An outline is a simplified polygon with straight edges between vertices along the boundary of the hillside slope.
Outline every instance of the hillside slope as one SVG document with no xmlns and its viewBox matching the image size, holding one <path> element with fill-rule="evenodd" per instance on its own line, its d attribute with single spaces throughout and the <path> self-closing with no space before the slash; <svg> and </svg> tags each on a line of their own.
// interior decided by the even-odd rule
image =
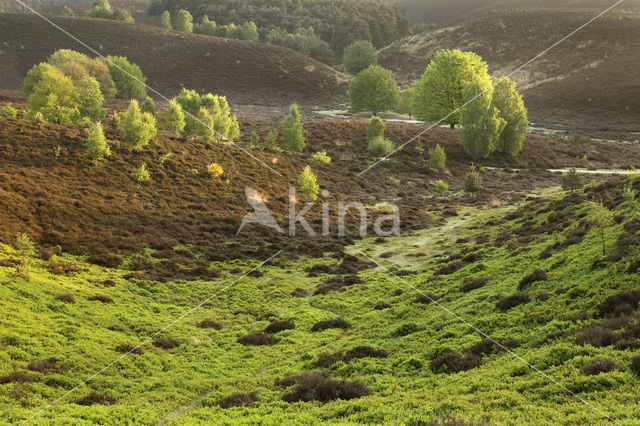
<svg viewBox="0 0 640 426">
<path fill-rule="evenodd" d="M 562 124 L 582 128 L 636 131 L 640 130 L 640 82 L 636 77 L 640 55 L 640 44 L 636 41 L 640 28 L 640 14 L 613 14 L 602 17 L 513 76 L 518 83 L 534 121 L 551 125 Z M 456 48 L 478 52 L 488 63 L 492 74 L 496 76 L 508 74 L 589 20 L 595 14 L 591 12 L 567 10 L 517 10 L 506 12 L 494 12 L 457 25 L 412 36 L 380 51 L 380 60 L 382 65 L 393 70 L 395 76 L 406 86 L 419 78 L 437 51 L 444 48 Z"/>
<path fill-rule="evenodd" d="M 167 96 L 174 96 L 183 87 L 225 95 L 234 103 L 268 104 L 285 104 L 297 102 L 313 105 L 335 104 L 346 96 L 346 84 L 342 76 L 325 65 L 294 51 L 277 46 L 169 31 L 154 27 L 106 20 L 79 18 L 50 17 L 52 21 L 88 45 L 106 55 L 126 55 L 131 61 L 140 65 L 149 85 Z M 95 56 L 78 43 L 37 16 L 30 14 L 1 14 L 0 19 L 0 88 L 20 89 L 25 74 L 33 65 L 43 61 L 57 49 L 68 48 Z"/>
</svg>

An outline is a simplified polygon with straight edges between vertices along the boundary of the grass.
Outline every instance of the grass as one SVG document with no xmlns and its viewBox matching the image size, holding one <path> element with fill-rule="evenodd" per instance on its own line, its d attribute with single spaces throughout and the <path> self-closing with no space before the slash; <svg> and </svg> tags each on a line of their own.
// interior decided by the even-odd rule
<svg viewBox="0 0 640 426">
<path fill-rule="evenodd" d="M 370 268 L 357 273 L 363 282 L 308 298 L 294 296 L 296 289 L 314 289 L 331 277 L 325 273 L 310 275 L 304 270 L 318 264 L 339 263 L 338 259 L 305 259 L 264 265 L 262 277 L 245 277 L 199 309 L 35 418 L 37 424 L 75 422 L 154 424 L 165 419 L 167 424 L 236 423 L 408 423 L 450 417 L 495 423 L 542 424 L 561 420 L 573 424 L 603 423 L 603 416 L 501 349 L 484 350 L 483 337 L 433 303 L 414 303 L 418 295 L 410 286 L 437 297 L 437 302 L 494 338 L 516 343 L 508 345 L 516 354 L 623 424 L 634 424 L 640 416 L 637 377 L 628 371 L 633 351 L 576 344 L 576 333 L 603 320 L 601 305 L 610 296 L 637 289 L 637 278 L 627 271 L 629 261 L 638 257 L 636 246 L 626 258 L 593 268 L 592 259 L 602 258 L 600 236 L 592 229 L 577 244 L 567 245 L 541 260 L 539 254 L 551 243 L 571 233 L 586 205 L 569 205 L 563 225 L 549 233 L 533 232 L 528 243 L 519 245 L 519 236 L 508 234 L 528 222 L 532 229 L 545 225 L 554 212 L 552 199 L 518 215 L 505 208 L 472 211 L 409 237 L 359 240 L 350 252 L 365 252 L 397 274 L 408 267 L 416 273 L 396 278 L 380 268 Z M 165 283 L 122 278 L 131 271 L 92 264 L 82 257 L 55 255 L 49 262 L 79 265 L 75 273 L 57 276 L 35 252 L 20 252 L 1 244 L 0 259 L 21 259 L 20 278 L 11 262 L 0 262 L 0 285 L 0 375 L 9 379 L 0 388 L 0 418 L 10 423 L 24 420 L 206 299 L 258 264 L 254 261 L 211 262 L 222 275 L 217 281 L 177 281 Z M 276 381 L 306 374 L 303 379 L 322 386 L 322 402 L 284 402 L 305 399 L 286 395 L 306 388 L 282 388 Z M 498 300 L 518 294 L 520 281 L 537 269 L 547 272 L 547 279 L 526 282 L 530 301 L 503 311 L 495 307 Z M 276 323 L 277 339 L 272 345 L 241 345 L 237 339 L 262 332 Z M 328 400 L 330 386 L 357 387 L 356 398 Z M 629 218 L 606 228 L 605 237 L 611 251 Z M 342 318 L 350 327 L 312 330 L 315 324 Z M 315 365 L 322 354 L 359 354 L 363 356 L 337 356 L 332 361 Z M 451 262 L 463 262 L 446 275 L 434 273 Z M 482 279 L 483 284 L 462 290 L 467 278 Z M 97 295 L 111 298 L 112 304 L 89 301 Z M 159 339 L 173 342 L 169 345 L 153 345 Z M 394 250 L 394 257 L 378 256 Z M 423 249 L 427 256 L 414 256 Z M 545 291 L 548 297 L 534 297 Z"/>
</svg>

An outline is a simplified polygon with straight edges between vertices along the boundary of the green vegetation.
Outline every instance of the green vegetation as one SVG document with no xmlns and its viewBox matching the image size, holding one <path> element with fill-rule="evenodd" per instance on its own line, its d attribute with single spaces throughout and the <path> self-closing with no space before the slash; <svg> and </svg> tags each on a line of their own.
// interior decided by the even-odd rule
<svg viewBox="0 0 640 426">
<path fill-rule="evenodd" d="M 179 133 L 183 131 L 186 124 L 185 120 L 185 116 L 182 110 L 174 100 L 172 100 L 169 105 L 169 109 L 166 116 L 166 121 L 165 123 L 168 129 Z"/>
<path fill-rule="evenodd" d="M 395 108 L 398 102 L 399 96 L 399 90 L 397 85 L 392 76 L 392 72 L 377 65 L 373 65 L 358 74 L 356 78 L 349 84 L 349 95 L 351 108 L 356 111 L 370 111 L 375 115 L 379 112 L 390 110 Z"/>
<path fill-rule="evenodd" d="M 308 198 L 312 200 L 316 200 L 319 191 L 319 187 L 317 183 L 317 177 L 312 170 L 310 166 L 305 166 L 305 167 L 299 177 L 298 182 L 300 189 L 301 194 Z"/>
<path fill-rule="evenodd" d="M 156 120 L 150 113 L 146 113 L 141 112 L 138 102 L 133 98 L 126 112 L 120 114 L 120 128 L 124 141 L 129 142 L 131 150 L 138 150 L 149 144 L 149 141 L 157 134 Z"/>
<path fill-rule="evenodd" d="M 412 116 L 412 108 L 414 93 L 414 87 L 410 87 L 400 92 L 398 103 L 396 109 L 401 113 L 409 115 L 410 119 Z"/>
<path fill-rule="evenodd" d="M 6 103 L 0 110 L 0 114 L 1 114 L 11 119 L 16 119 L 17 115 L 17 110 L 13 107 L 11 103 Z"/>
<path fill-rule="evenodd" d="M 375 138 L 379 137 L 383 137 L 386 126 L 384 122 L 377 116 L 373 116 L 370 121 L 369 125 L 368 125 L 366 133 L 367 140 L 370 141 Z"/>
<path fill-rule="evenodd" d="M 111 154 L 107 141 L 100 123 L 96 123 L 89 128 L 89 133 L 86 144 L 86 157 L 96 162 L 102 159 L 106 156 L 110 156 Z"/>
<path fill-rule="evenodd" d="M 125 56 L 106 56 L 106 60 L 101 59 L 107 66 L 116 88 L 116 97 L 126 98 L 143 99 L 146 97 L 146 85 L 145 87 L 146 78 L 138 65 L 130 63 Z"/>
<path fill-rule="evenodd" d="M 142 112 L 147 112 L 155 116 L 156 116 L 156 109 L 155 104 L 152 98 L 148 97 L 147 96 L 140 106 Z"/>
<path fill-rule="evenodd" d="M 577 171 L 575 167 L 571 167 L 567 172 L 562 175 L 562 190 L 568 190 L 572 192 L 579 189 L 583 187 L 582 177 Z"/>
<path fill-rule="evenodd" d="M 196 134 L 205 140 L 218 142 L 225 141 L 232 141 L 239 136 L 239 126 L 236 117 L 231 115 L 231 111 L 228 103 L 226 97 L 213 95 L 209 93 L 201 96 L 194 90 L 183 89 L 179 95 L 171 101 L 180 106 L 185 114 L 185 119 L 184 134 L 188 136 Z M 169 114 L 176 117 L 177 121 L 171 120 L 171 122 L 179 126 L 180 122 L 176 108 L 172 113 L 170 108 Z M 177 127 L 172 129 L 177 131 Z"/>
<path fill-rule="evenodd" d="M 326 151 L 319 151 L 311 155 L 311 160 L 314 161 L 325 164 L 327 164 L 331 163 L 331 157 L 327 155 Z"/>
<path fill-rule="evenodd" d="M 507 77 L 503 77 L 497 81 L 494 88 L 492 102 L 499 115 L 505 122 L 505 126 L 496 142 L 496 150 L 514 156 L 518 154 L 522 149 L 524 141 L 529 125 L 526 109 L 522 97 L 516 90 L 516 84 Z"/>
<path fill-rule="evenodd" d="M 106 111 L 103 107 L 104 98 L 100 90 L 100 84 L 94 77 L 89 77 L 80 81 L 74 88 L 74 93 L 76 100 L 79 113 L 82 117 L 86 117 L 97 122 L 106 116 Z"/>
<path fill-rule="evenodd" d="M 368 141 L 368 152 L 372 155 L 378 157 L 386 157 L 394 151 L 394 146 L 393 142 L 383 136 L 378 136 L 373 138 Z"/>
<path fill-rule="evenodd" d="M 29 72 L 25 81 L 25 86 L 29 89 L 24 91 L 28 98 L 30 111 L 28 112 L 33 115 L 39 112 L 45 120 L 58 123 L 77 122 L 81 119 L 75 94 L 73 82 L 59 70 L 46 63 L 42 63 L 33 67 Z"/>
<path fill-rule="evenodd" d="M 175 30 L 191 33 L 193 32 L 193 20 L 192 16 L 188 11 L 184 9 L 180 9 L 177 13 L 175 17 Z"/>
<path fill-rule="evenodd" d="M 207 171 L 211 177 L 216 178 L 220 177 L 224 172 L 224 171 L 223 167 L 216 163 L 212 163 L 207 166 Z"/>
<path fill-rule="evenodd" d="M 446 167 L 446 154 L 443 148 L 438 144 L 436 144 L 436 147 L 432 149 L 429 149 L 428 153 L 429 159 L 429 163 L 430 167 L 439 171 L 444 171 Z"/>
<path fill-rule="evenodd" d="M 476 192 L 482 190 L 482 180 L 480 172 L 476 166 L 473 163 L 465 176 L 464 187 L 465 191 L 470 192 Z"/>
<path fill-rule="evenodd" d="M 460 113 L 460 122 L 461 126 L 459 133 L 466 152 L 474 160 L 488 157 L 490 153 L 494 151 L 506 123 L 499 115 L 499 111 L 492 105 L 493 90 L 491 78 L 487 75 L 482 77 L 474 76 L 466 86 L 463 92 L 463 101 L 466 105 Z"/>
<path fill-rule="evenodd" d="M 135 171 L 132 174 L 133 178 L 139 183 L 143 183 L 149 181 L 150 179 L 150 175 L 148 171 L 145 163 L 142 163 L 140 167 Z"/>
<path fill-rule="evenodd" d="M 94 0 L 91 10 L 87 11 L 87 16 L 93 18 L 112 19 L 113 13 L 110 5 L 108 0 Z"/>
<path fill-rule="evenodd" d="M 72 9 L 65 5 L 62 10 L 61 15 L 64 16 L 74 17 L 78 15 L 72 10 Z"/>
<path fill-rule="evenodd" d="M 377 64 L 377 52 L 374 46 L 369 41 L 361 40 L 357 41 L 345 48 L 343 58 L 343 63 L 346 70 L 353 74 L 357 74 L 369 67 L 369 66 Z"/>
<path fill-rule="evenodd" d="M 442 50 L 438 52 L 415 87 L 412 109 L 415 117 L 425 122 L 438 122 L 442 120 L 453 128 L 460 123 L 460 114 L 457 110 L 464 104 L 463 95 L 464 87 L 470 82 L 474 76 L 480 77 L 485 82 L 488 78 L 488 66 L 479 56 L 471 52 L 465 52 L 455 49 L 453 50 Z"/>
<path fill-rule="evenodd" d="M 161 26 L 166 29 L 171 30 L 172 30 L 171 17 L 169 12 L 168 11 L 164 11 L 161 15 Z"/>
<path fill-rule="evenodd" d="M 435 191 L 438 193 L 443 193 L 447 192 L 449 188 L 447 183 L 440 179 L 435 181 Z"/>
<path fill-rule="evenodd" d="M 589 205 L 590 209 L 589 210 L 588 217 L 597 229 L 600 235 L 603 254 L 607 255 L 606 240 L 606 229 L 613 224 L 613 213 L 600 202 L 591 201 Z"/>
<path fill-rule="evenodd" d="M 303 128 L 300 115 L 297 104 L 291 104 L 289 112 L 289 116 L 284 120 L 282 134 L 283 147 L 287 152 L 294 153 L 298 153 L 303 151 L 305 146 L 305 141 L 303 133 Z"/>
</svg>

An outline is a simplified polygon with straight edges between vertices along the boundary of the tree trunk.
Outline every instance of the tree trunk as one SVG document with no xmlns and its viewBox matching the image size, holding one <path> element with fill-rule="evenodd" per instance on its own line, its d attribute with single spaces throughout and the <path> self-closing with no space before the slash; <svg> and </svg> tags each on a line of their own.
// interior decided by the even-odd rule
<svg viewBox="0 0 640 426">
<path fill-rule="evenodd" d="M 455 129 L 455 124 L 453 123 L 451 123 L 450 126 L 451 129 Z"/>
</svg>

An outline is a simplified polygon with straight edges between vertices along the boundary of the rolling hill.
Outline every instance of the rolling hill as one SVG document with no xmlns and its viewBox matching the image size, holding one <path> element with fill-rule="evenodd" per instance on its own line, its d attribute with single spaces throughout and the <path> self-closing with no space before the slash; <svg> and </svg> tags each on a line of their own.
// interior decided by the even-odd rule
<svg viewBox="0 0 640 426">
<path fill-rule="evenodd" d="M 206 36 L 167 31 L 156 27 L 105 20 L 50 16 L 51 20 L 88 45 L 106 55 L 125 55 L 133 62 L 140 64 L 150 86 L 166 96 L 173 96 L 183 87 L 225 95 L 234 103 L 280 105 L 295 102 L 316 106 L 332 104 L 343 101 L 346 95 L 345 77 L 325 65 L 296 52 L 282 47 Z M 57 49 L 67 48 L 94 55 L 74 40 L 33 14 L 0 14 L 0 87 L 7 89 L 20 89 L 25 74 L 33 65 L 43 61 Z"/>
<path fill-rule="evenodd" d="M 571 128 L 637 132 L 640 128 L 640 81 L 636 78 L 640 55 L 640 44 L 636 41 L 640 28 L 640 14 L 613 13 L 604 16 L 511 77 L 518 83 L 534 121 L 548 125 L 562 124 Z M 393 71 L 396 78 L 406 86 L 419 78 L 437 51 L 444 48 L 457 48 L 476 52 L 488 62 L 491 73 L 496 76 L 508 74 L 595 16 L 594 11 L 526 9 L 494 12 L 454 25 L 410 36 L 380 51 L 380 63 Z"/>
</svg>

